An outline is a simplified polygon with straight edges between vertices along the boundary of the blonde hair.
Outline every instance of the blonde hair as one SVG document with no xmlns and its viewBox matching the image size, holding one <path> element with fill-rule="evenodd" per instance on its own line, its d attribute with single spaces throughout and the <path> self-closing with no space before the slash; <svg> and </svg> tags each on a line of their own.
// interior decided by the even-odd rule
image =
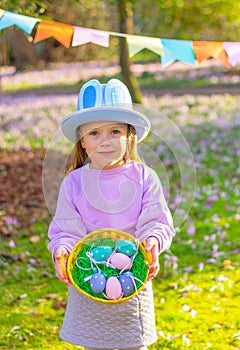
<svg viewBox="0 0 240 350">
<path fill-rule="evenodd" d="M 72 171 L 83 166 L 83 165 L 87 163 L 88 159 L 88 156 L 86 152 L 85 148 L 82 147 L 81 137 L 79 137 L 80 135 L 80 125 L 76 130 L 76 142 L 73 151 L 70 156 L 69 161 L 67 164 L 66 169 L 66 176 Z M 142 162 L 142 161 L 138 154 L 137 149 L 137 138 L 135 130 L 133 126 L 128 124 L 127 134 L 127 138 L 126 151 L 123 157 L 123 161 L 132 160 L 138 162 Z"/>
</svg>

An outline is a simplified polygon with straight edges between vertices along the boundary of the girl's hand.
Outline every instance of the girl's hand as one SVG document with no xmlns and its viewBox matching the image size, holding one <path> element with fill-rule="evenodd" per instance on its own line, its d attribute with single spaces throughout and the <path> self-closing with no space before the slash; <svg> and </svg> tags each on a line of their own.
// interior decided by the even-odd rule
<svg viewBox="0 0 240 350">
<path fill-rule="evenodd" d="M 67 276 L 67 262 L 69 254 L 68 253 L 66 249 L 66 248 L 60 246 L 60 247 L 55 250 L 54 255 L 55 266 L 58 277 L 62 282 L 68 286 L 70 285 L 70 282 Z M 61 264 L 61 259 L 63 259 L 63 260 Z"/>
<path fill-rule="evenodd" d="M 146 243 L 145 250 L 150 251 L 152 256 L 152 262 L 150 266 L 149 267 L 149 272 L 148 279 L 150 280 L 154 278 L 157 274 L 160 268 L 160 266 L 158 258 L 158 249 L 159 243 L 157 239 L 157 238 L 152 236 L 148 238 Z"/>
</svg>

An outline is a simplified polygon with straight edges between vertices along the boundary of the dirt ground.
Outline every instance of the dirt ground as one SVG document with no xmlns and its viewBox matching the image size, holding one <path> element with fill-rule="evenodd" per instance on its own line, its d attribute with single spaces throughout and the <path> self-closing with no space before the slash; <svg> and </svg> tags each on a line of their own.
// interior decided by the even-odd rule
<svg viewBox="0 0 240 350">
<path fill-rule="evenodd" d="M 5 236 L 13 236 L 18 233 L 18 229 L 28 228 L 30 223 L 44 217 L 48 218 L 48 212 L 45 203 L 42 188 L 42 165 L 45 153 L 46 152 L 40 150 L 32 151 L 27 151 L 23 150 L 15 152 L 8 152 L 4 150 L 0 150 L 0 208 L 0 232 Z"/>
</svg>

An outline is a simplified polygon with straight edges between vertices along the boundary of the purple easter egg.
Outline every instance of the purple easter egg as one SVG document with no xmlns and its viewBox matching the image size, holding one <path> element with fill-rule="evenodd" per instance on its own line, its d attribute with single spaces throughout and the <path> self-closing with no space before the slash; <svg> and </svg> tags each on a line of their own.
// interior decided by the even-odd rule
<svg viewBox="0 0 240 350">
<path fill-rule="evenodd" d="M 131 274 L 124 273 L 126 274 L 121 275 L 119 279 L 119 281 L 120 281 L 124 297 L 125 296 L 129 296 L 132 292 L 134 288 L 134 284 L 132 278 L 131 279 L 130 275 L 133 276 L 132 272 Z"/>
<path fill-rule="evenodd" d="M 131 269 L 132 265 L 132 261 L 131 260 L 127 255 L 120 253 L 115 253 L 111 256 L 110 261 L 110 263 L 116 268 L 120 270 L 124 269 L 125 270 Z"/>
<path fill-rule="evenodd" d="M 106 279 L 104 275 L 100 273 L 96 273 L 91 276 L 90 283 L 91 289 L 96 293 L 101 293 L 105 289 L 106 283 Z"/>
<path fill-rule="evenodd" d="M 121 285 L 119 281 L 116 277 L 113 276 L 109 278 L 106 283 L 106 295 L 107 295 L 109 299 L 113 300 L 117 300 L 121 298 L 122 296 L 122 289 Z"/>
</svg>

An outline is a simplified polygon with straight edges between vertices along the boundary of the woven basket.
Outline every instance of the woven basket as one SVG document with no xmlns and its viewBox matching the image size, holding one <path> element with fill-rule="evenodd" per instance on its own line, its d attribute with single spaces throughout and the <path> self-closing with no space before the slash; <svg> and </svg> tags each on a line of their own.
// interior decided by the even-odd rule
<svg viewBox="0 0 240 350">
<path fill-rule="evenodd" d="M 141 243 L 134 237 L 127 233 L 122 231 L 110 228 L 105 229 L 100 229 L 92 232 L 88 234 L 79 241 L 74 247 L 69 256 L 67 266 L 67 271 L 68 277 L 74 287 L 80 292 L 92 299 L 100 302 L 107 303 L 120 303 L 125 301 L 131 298 L 141 291 L 144 288 L 148 278 L 148 267 L 151 263 L 151 253 L 145 250 L 145 243 L 141 242 Z M 131 295 L 122 297 L 122 298 L 116 300 L 112 300 L 106 299 L 97 295 L 93 295 L 88 292 L 78 285 L 74 279 L 73 274 L 73 270 L 76 265 L 76 261 L 79 257 L 79 253 L 87 246 L 91 248 L 95 241 L 109 239 L 115 242 L 118 240 L 122 239 L 130 241 L 134 243 L 139 243 L 138 253 L 139 251 L 145 266 L 142 267 L 146 269 L 146 275 L 144 280 L 142 280 L 143 283 L 138 287 L 137 291 L 134 291 Z"/>
</svg>

